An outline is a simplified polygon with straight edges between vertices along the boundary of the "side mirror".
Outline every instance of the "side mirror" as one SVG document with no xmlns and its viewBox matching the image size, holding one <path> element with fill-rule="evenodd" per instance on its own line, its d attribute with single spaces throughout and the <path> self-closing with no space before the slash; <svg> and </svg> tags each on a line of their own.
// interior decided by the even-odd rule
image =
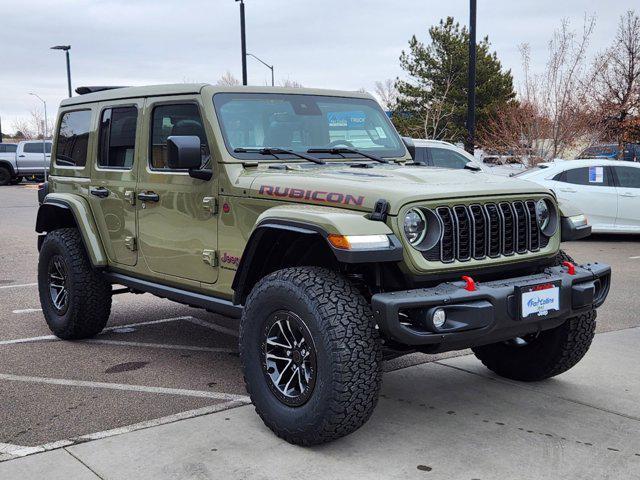
<svg viewBox="0 0 640 480">
<path fill-rule="evenodd" d="M 412 159 L 415 160 L 416 156 L 416 148 L 413 139 L 412 139 L 408 137 L 402 137 L 402 139 Z"/>
<path fill-rule="evenodd" d="M 172 169 L 179 169 L 186 170 L 199 169 L 202 161 L 201 152 L 201 144 L 199 136 L 170 136 L 167 140 L 167 160 L 168 166 Z"/>
</svg>

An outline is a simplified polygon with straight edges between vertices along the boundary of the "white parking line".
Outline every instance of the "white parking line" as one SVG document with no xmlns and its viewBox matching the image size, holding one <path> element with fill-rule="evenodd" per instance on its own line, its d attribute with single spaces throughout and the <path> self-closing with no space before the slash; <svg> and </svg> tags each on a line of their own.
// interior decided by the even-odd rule
<svg viewBox="0 0 640 480">
<path fill-rule="evenodd" d="M 0 461 L 4 460 L 1 455 L 5 453 L 8 459 L 16 458 L 69 446 L 78 443 L 110 437 L 165 424 L 172 423 L 182 420 L 218 412 L 241 406 L 247 405 L 250 402 L 242 400 L 233 400 L 201 408 L 182 412 L 130 425 L 84 435 L 77 437 L 44 444 L 32 447 L 8 444 L 0 444 Z M 2 446 L 7 445 L 7 452 L 3 452 Z"/>
<path fill-rule="evenodd" d="M 631 256 L 628 258 L 633 259 L 640 259 L 640 256 Z"/>
<path fill-rule="evenodd" d="M 8 285 L 0 286 L 0 289 L 21 288 L 24 287 L 30 287 L 39 285 L 36 283 L 28 283 L 30 284 L 26 284 Z"/>
<path fill-rule="evenodd" d="M 189 316 L 183 316 L 179 317 L 176 317 L 128 324 L 106 327 L 100 334 L 111 331 L 123 328 L 127 328 L 139 326 L 151 325 L 165 323 L 174 321 L 185 320 L 192 318 Z M 60 340 L 59 338 L 53 335 L 45 335 L 47 336 L 30 337 L 0 341 L 0 346 L 6 345 L 44 341 L 50 340 L 55 341 Z"/>
<path fill-rule="evenodd" d="M 180 350 L 199 351 L 219 353 L 237 353 L 238 349 L 211 347 L 206 347 L 186 345 L 162 344 L 156 343 L 136 342 L 112 340 L 88 339 L 82 342 L 89 343 L 122 346 L 126 346 L 148 348 L 165 349 Z"/>
<path fill-rule="evenodd" d="M 232 336 L 237 337 L 239 336 L 239 331 L 236 329 L 232 329 L 216 324 L 212 322 L 205 321 L 195 317 L 190 317 L 186 319 L 186 320 L 194 324 L 208 328 L 212 330 Z"/>
<path fill-rule="evenodd" d="M 30 383 L 37 383 L 78 387 L 99 388 L 124 391 L 163 394 L 204 398 L 209 398 L 219 400 L 249 402 L 249 397 L 242 395 L 237 395 L 219 392 L 212 392 L 196 390 L 180 389 L 160 387 L 137 385 L 87 381 L 40 377 L 24 376 L 0 373 L 0 380 L 15 381 Z"/>
<path fill-rule="evenodd" d="M 13 310 L 12 313 L 17 314 L 22 314 L 29 313 L 40 312 L 43 310 L 40 308 L 27 308 L 29 309 Z"/>
</svg>

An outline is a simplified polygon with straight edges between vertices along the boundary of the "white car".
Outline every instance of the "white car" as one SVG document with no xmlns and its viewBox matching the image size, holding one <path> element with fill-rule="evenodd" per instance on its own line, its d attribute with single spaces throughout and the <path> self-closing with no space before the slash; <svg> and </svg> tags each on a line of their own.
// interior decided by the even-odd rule
<svg viewBox="0 0 640 480">
<path fill-rule="evenodd" d="M 593 232 L 610 233 L 640 233 L 640 163 L 600 159 L 591 159 L 587 160 L 575 160 L 543 164 L 517 175 L 518 178 L 536 182 L 554 191 L 561 201 L 574 205 L 582 210 L 586 216 Z"/>
<path fill-rule="evenodd" d="M 472 164 L 487 173 L 491 173 L 487 167 L 482 164 L 479 160 L 469 153 L 453 144 L 443 141 L 420 139 L 405 139 L 405 142 L 409 141 L 415 147 L 415 153 L 411 152 L 411 148 L 409 148 L 415 162 L 423 163 L 430 166 L 445 168 L 462 169 L 468 164 Z"/>
</svg>

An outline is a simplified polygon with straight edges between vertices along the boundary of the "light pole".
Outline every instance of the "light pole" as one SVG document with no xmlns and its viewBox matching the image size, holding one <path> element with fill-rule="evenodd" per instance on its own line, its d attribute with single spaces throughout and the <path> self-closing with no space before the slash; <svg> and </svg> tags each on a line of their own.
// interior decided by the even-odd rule
<svg viewBox="0 0 640 480">
<path fill-rule="evenodd" d="M 242 67 L 242 77 L 243 85 L 246 86 L 247 84 L 247 68 L 246 55 L 247 57 L 246 48 L 246 42 L 245 19 L 245 13 L 244 0 L 235 0 L 240 2 L 240 16 L 241 38 L 241 45 Z"/>
<path fill-rule="evenodd" d="M 470 0 L 470 15 L 469 38 L 469 55 L 468 78 L 467 120 L 467 138 L 465 144 L 466 151 L 473 155 L 474 154 L 475 132 L 475 107 L 476 73 L 476 0 Z"/>
<path fill-rule="evenodd" d="M 47 114 L 46 101 L 44 100 L 38 95 L 35 93 L 31 92 L 28 94 L 37 97 L 43 104 L 44 108 L 44 116 L 43 139 L 43 143 L 44 175 L 44 181 L 47 182 L 47 167 L 46 148 L 47 126 Z"/>
<path fill-rule="evenodd" d="M 65 51 L 66 61 L 67 75 L 68 91 L 68 95 L 71 99 L 72 95 L 71 77 L 70 66 L 70 58 L 69 51 L 71 47 L 70 45 L 60 45 L 56 46 L 50 47 L 50 49 L 57 50 L 61 50 Z"/>
<path fill-rule="evenodd" d="M 251 56 L 271 70 L 271 85 L 274 86 L 274 66 L 268 64 L 253 54 L 251 53 L 246 53 L 247 56 Z"/>
</svg>

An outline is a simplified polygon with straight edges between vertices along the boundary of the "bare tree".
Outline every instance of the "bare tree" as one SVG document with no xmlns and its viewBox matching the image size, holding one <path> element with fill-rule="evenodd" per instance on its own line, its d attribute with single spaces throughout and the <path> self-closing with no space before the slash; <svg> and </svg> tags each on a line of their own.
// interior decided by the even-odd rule
<svg viewBox="0 0 640 480">
<path fill-rule="evenodd" d="M 548 58 L 544 71 L 538 74 L 531 72 L 530 53 L 528 45 L 520 45 L 523 69 L 523 79 L 518 91 L 517 102 L 508 105 L 500 111 L 483 127 L 481 136 L 487 147 L 506 151 L 510 151 L 530 158 L 533 163 L 542 159 L 550 159 L 563 156 L 578 145 L 589 145 L 599 140 L 604 130 L 597 103 L 593 101 L 594 71 L 589 69 L 586 56 L 590 39 L 595 25 L 595 17 L 586 17 L 580 34 L 570 29 L 568 21 L 563 20 L 548 44 Z"/>
<path fill-rule="evenodd" d="M 36 107 L 29 112 L 29 117 L 24 118 L 22 117 L 16 119 L 12 125 L 14 131 L 22 133 L 25 139 L 41 139 L 45 133 L 45 124 L 43 111 Z M 53 133 L 54 126 L 52 122 L 48 121 L 46 132 L 47 139 L 51 137 Z"/>
<path fill-rule="evenodd" d="M 283 87 L 292 88 L 303 88 L 303 84 L 295 80 L 292 80 L 288 78 L 287 79 L 281 80 L 278 82 L 279 86 Z"/>
<path fill-rule="evenodd" d="M 235 77 L 233 75 L 230 71 L 227 71 L 217 80 L 216 85 L 223 86 L 235 86 L 240 85 L 240 81 Z"/>
<path fill-rule="evenodd" d="M 393 111 L 396 105 L 398 97 L 398 92 L 395 86 L 395 83 L 393 79 L 387 79 L 383 81 L 376 81 L 374 90 L 375 94 L 378 98 L 383 108 L 388 111 Z"/>
<path fill-rule="evenodd" d="M 619 155 L 622 155 L 624 142 L 629 140 L 630 133 L 637 129 L 637 120 L 640 113 L 640 17 L 633 11 L 627 11 L 620 19 L 616 36 L 612 46 L 602 54 L 598 56 L 594 64 L 594 76 L 596 88 L 596 97 L 607 125 L 610 138 L 615 138 L 619 145 Z"/>
</svg>

